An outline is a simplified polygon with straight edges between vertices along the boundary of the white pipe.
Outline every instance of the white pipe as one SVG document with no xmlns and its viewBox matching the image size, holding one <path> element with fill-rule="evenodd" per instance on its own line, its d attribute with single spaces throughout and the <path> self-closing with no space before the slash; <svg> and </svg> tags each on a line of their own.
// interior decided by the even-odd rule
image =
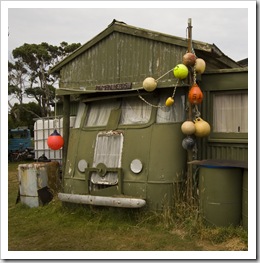
<svg viewBox="0 0 260 263">
<path fill-rule="evenodd" d="M 83 204 L 87 204 L 101 206 L 126 207 L 124 208 L 136 208 L 143 207 L 146 203 L 146 201 L 142 199 L 134 198 L 114 197 L 106 197 L 100 196 L 86 195 L 70 194 L 62 193 L 58 193 L 58 197 L 61 201 L 74 203 Z"/>
</svg>

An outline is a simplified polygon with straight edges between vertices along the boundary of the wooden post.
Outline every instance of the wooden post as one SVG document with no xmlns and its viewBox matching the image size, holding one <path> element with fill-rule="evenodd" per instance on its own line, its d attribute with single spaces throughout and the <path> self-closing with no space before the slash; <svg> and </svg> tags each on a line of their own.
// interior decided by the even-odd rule
<svg viewBox="0 0 260 263">
<path fill-rule="evenodd" d="M 63 135 L 64 143 L 62 151 L 62 187 L 64 187 L 64 179 L 66 162 L 67 158 L 68 144 L 69 139 L 70 123 L 70 95 L 64 95 L 63 98 Z"/>
<path fill-rule="evenodd" d="M 189 18 L 188 21 L 188 52 L 191 53 L 192 51 L 192 25 L 191 18 Z M 193 105 L 189 104 L 189 107 L 188 120 L 191 120 L 192 122 L 192 108 L 191 106 Z"/>
<path fill-rule="evenodd" d="M 192 150 L 187 150 L 187 163 L 188 161 L 187 168 L 187 200 L 189 204 L 193 204 L 193 195 L 192 191 L 193 187 L 193 183 L 192 178 L 193 178 L 192 173 L 192 164 L 188 163 L 191 162 L 193 158 L 193 154 Z M 189 53 L 192 52 L 192 22 L 190 17 L 188 20 L 188 51 Z M 189 103 L 188 120 L 192 121 L 192 104 L 188 102 Z"/>
<path fill-rule="evenodd" d="M 191 52 L 192 50 L 192 22 L 190 17 L 188 20 L 188 52 Z"/>
</svg>

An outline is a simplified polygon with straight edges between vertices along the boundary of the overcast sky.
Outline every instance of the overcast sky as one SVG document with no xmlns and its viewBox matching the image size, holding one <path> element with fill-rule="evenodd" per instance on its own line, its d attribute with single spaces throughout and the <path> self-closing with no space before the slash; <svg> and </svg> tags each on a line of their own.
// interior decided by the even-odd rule
<svg viewBox="0 0 260 263">
<path fill-rule="evenodd" d="M 133 2 L 133 8 L 95 8 L 91 4 L 89 8 L 84 4 L 83 8 L 53 8 L 52 1 L 46 3 L 45 8 L 27 8 L 22 8 L 14 6 L 8 9 L 8 28 L 9 32 L 8 43 L 9 52 L 15 48 L 27 43 L 31 44 L 36 43 L 46 42 L 53 45 L 58 45 L 63 41 L 70 43 L 79 43 L 84 44 L 101 32 L 115 19 L 126 23 L 130 25 L 185 38 L 188 18 L 192 18 L 192 39 L 201 41 L 216 45 L 225 54 L 234 60 L 237 61 L 248 57 L 248 8 L 236 8 L 237 4 L 233 4 L 233 8 L 224 8 L 228 6 L 225 1 L 219 3 L 218 8 L 174 8 L 172 3 L 168 2 L 164 4 L 160 4 L 157 8 L 148 8 L 152 5 L 148 1 L 145 7 L 138 6 L 138 2 Z M 73 7 L 80 7 L 80 4 L 74 4 Z"/>
</svg>

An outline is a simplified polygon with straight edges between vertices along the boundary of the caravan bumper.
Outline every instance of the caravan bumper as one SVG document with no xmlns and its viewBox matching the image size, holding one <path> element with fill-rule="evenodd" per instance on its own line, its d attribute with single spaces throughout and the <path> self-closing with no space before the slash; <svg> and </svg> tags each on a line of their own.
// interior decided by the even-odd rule
<svg viewBox="0 0 260 263">
<path fill-rule="evenodd" d="M 86 195 L 70 194 L 62 193 L 58 193 L 58 197 L 61 201 L 66 202 L 82 204 L 87 204 L 101 206 L 123 207 L 126 208 L 138 208 L 143 207 L 146 203 L 146 201 L 142 199 L 135 198 L 119 197 L 108 197 L 100 196 Z"/>
</svg>

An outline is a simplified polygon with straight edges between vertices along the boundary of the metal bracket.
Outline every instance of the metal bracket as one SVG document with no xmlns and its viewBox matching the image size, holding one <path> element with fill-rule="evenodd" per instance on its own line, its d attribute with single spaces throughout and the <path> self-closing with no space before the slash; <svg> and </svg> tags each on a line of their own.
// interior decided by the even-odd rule
<svg viewBox="0 0 260 263">
<path fill-rule="evenodd" d="M 123 169 L 121 168 L 109 168 L 104 165 L 106 164 L 101 163 L 96 166 L 98 167 L 90 167 L 85 169 L 85 177 L 87 192 L 88 194 L 99 195 L 119 195 L 123 194 Z M 101 189 L 95 191 L 91 191 L 91 173 L 94 173 L 92 172 L 97 172 L 100 176 L 104 178 L 107 172 L 114 172 L 118 174 L 118 184 L 107 188 Z"/>
</svg>

